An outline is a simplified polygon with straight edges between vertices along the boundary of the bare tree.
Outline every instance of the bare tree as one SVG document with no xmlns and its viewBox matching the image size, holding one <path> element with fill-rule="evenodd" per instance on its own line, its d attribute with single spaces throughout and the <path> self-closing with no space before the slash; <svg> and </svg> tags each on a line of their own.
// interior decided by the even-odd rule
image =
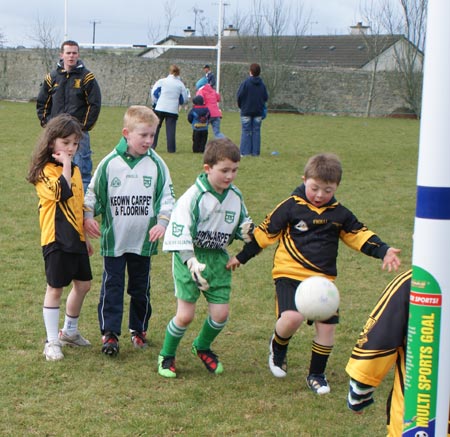
<svg viewBox="0 0 450 437">
<path fill-rule="evenodd" d="M 154 22 L 153 20 L 148 22 L 147 33 L 147 37 L 151 44 L 154 44 L 160 40 L 162 36 L 161 26 L 160 22 L 155 20 Z"/>
<path fill-rule="evenodd" d="M 409 43 L 402 46 L 402 48 L 396 48 L 395 55 L 399 76 L 404 94 L 403 98 L 408 106 L 419 116 L 421 111 L 422 82 L 423 76 L 423 60 L 422 55 L 425 44 L 428 0 L 398 0 L 392 5 L 392 1 L 384 0 L 385 4 L 384 13 L 384 24 L 391 34 L 403 34 Z"/>
<path fill-rule="evenodd" d="M 31 39 L 37 43 L 37 47 L 41 48 L 42 57 L 47 70 L 49 71 L 52 69 L 56 50 L 59 44 L 60 38 L 57 38 L 52 20 L 49 18 L 42 19 L 38 16 L 37 16 L 35 25 L 33 29 L 33 32 L 30 36 Z"/>
<path fill-rule="evenodd" d="M 286 79 L 286 75 L 290 74 L 286 66 L 292 59 L 297 50 L 300 36 L 305 34 L 309 26 L 311 12 L 306 13 L 302 1 L 298 1 L 294 9 L 281 0 L 273 0 L 269 3 L 261 0 L 253 0 L 252 9 L 245 17 L 241 11 L 237 11 L 234 18 L 237 28 L 239 28 L 240 44 L 244 49 L 251 62 L 258 62 L 264 70 L 264 78 L 270 95 L 275 95 L 280 84 Z M 286 37 L 288 32 L 290 40 L 288 45 L 281 37 Z"/>
<path fill-rule="evenodd" d="M 164 5 L 164 9 L 165 25 L 166 25 L 165 32 L 165 36 L 171 35 L 170 34 L 170 29 L 173 21 L 176 17 L 177 16 L 175 6 L 172 5 L 170 1 L 165 1 Z"/>
<path fill-rule="evenodd" d="M 147 36 L 151 43 L 155 43 L 160 40 L 170 35 L 170 31 L 173 21 L 177 16 L 175 8 L 169 1 L 164 1 L 164 20 L 162 21 L 158 18 L 148 23 Z"/>
<path fill-rule="evenodd" d="M 366 109 L 366 116 L 370 117 L 371 114 L 373 101 L 375 97 L 375 88 L 380 54 L 384 52 L 391 43 L 393 39 L 387 37 L 383 24 L 383 18 L 385 14 L 382 6 L 381 9 L 378 0 L 366 0 L 364 4 L 360 7 L 362 16 L 364 20 L 368 25 L 369 33 L 362 32 L 361 37 L 367 50 L 368 58 L 372 60 L 371 64 L 372 68 L 370 73 L 368 95 Z"/>
</svg>

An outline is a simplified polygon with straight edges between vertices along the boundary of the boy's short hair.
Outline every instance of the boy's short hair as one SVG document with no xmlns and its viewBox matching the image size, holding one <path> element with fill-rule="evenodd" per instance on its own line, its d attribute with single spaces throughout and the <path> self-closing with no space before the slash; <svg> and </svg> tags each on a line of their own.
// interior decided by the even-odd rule
<svg viewBox="0 0 450 437">
<path fill-rule="evenodd" d="M 131 105 L 127 110 L 124 116 L 123 121 L 123 127 L 132 130 L 136 128 L 137 124 L 143 123 L 152 126 L 159 123 L 159 119 L 152 109 L 146 106 L 140 105 Z"/>
<path fill-rule="evenodd" d="M 241 157 L 239 147 L 235 144 L 228 138 L 221 138 L 212 140 L 207 143 L 203 157 L 203 163 L 212 166 L 223 160 L 228 159 L 235 163 L 240 161 Z"/>
<path fill-rule="evenodd" d="M 76 41 L 72 40 L 67 40 L 63 42 L 62 43 L 60 47 L 60 53 L 64 53 L 64 47 L 67 46 L 76 46 L 78 49 L 79 51 L 79 45 Z"/>
<path fill-rule="evenodd" d="M 304 170 L 304 174 L 305 180 L 309 178 L 318 179 L 324 182 L 331 183 L 335 183 L 339 185 L 342 177 L 342 165 L 337 155 L 330 153 L 322 153 L 312 156 L 306 163 Z"/>
<path fill-rule="evenodd" d="M 252 75 L 252 76 L 256 77 L 260 75 L 261 71 L 261 69 L 260 65 L 256 63 L 252 63 L 250 66 L 250 69 L 249 69 Z"/>
</svg>

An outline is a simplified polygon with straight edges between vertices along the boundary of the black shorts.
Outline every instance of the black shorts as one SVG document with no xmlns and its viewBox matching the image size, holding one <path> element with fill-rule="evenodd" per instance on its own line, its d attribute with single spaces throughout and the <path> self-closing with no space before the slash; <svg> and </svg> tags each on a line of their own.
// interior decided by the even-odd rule
<svg viewBox="0 0 450 437">
<path fill-rule="evenodd" d="M 284 277 L 275 279 L 276 297 L 276 305 L 277 317 L 279 318 L 282 312 L 289 310 L 297 311 L 295 303 L 295 296 L 296 290 L 301 281 L 296 280 L 289 278 Z M 335 315 L 331 317 L 331 318 L 321 322 L 327 324 L 335 324 L 339 323 L 339 315 Z M 309 320 L 307 324 L 311 324 Z"/>
<path fill-rule="evenodd" d="M 58 250 L 51 252 L 44 258 L 47 283 L 52 287 L 57 288 L 61 288 L 70 284 L 72 280 L 87 281 L 92 280 L 92 275 L 89 258 L 88 254 L 81 254 L 69 253 Z"/>
</svg>

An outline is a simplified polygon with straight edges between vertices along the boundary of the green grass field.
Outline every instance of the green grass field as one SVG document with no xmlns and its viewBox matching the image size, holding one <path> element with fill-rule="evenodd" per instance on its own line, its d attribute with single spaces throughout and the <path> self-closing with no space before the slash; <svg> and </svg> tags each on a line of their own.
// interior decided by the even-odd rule
<svg viewBox="0 0 450 437">
<path fill-rule="evenodd" d="M 392 379 L 388 379 L 376 390 L 376 404 L 362 416 L 354 416 L 346 408 L 347 378 L 345 365 L 361 328 L 382 289 L 394 275 L 381 270 L 380 262 L 340 245 L 338 285 L 341 293 L 341 321 L 327 371 L 332 393 L 320 398 L 306 388 L 305 381 L 314 329 L 304 325 L 292 340 L 289 355 L 289 374 L 283 381 L 272 377 L 267 365 L 268 343 L 274 324 L 274 289 L 271 277 L 272 247 L 234 273 L 230 321 L 213 346 L 223 362 L 225 370 L 219 377 L 208 374 L 199 360 L 190 354 L 190 346 L 205 316 L 206 306 L 203 299 L 199 301 L 196 318 L 180 345 L 177 360 L 178 379 L 166 380 L 157 375 L 156 364 L 166 325 L 175 311 L 169 255 L 162 253 L 152 259 L 152 296 L 153 312 L 149 332 L 150 348 L 145 351 L 134 350 L 127 335 L 121 336 L 121 354 L 116 360 L 103 356 L 96 312 L 102 268 L 102 260 L 95 240 L 96 254 L 91 258 L 94 280 L 80 319 L 81 332 L 94 343 L 92 348 L 81 350 L 65 349 L 65 360 L 54 363 L 45 362 L 42 352 L 45 336 L 42 314 L 45 280 L 39 237 L 37 199 L 34 187 L 25 181 L 31 152 L 41 129 L 32 103 L 0 102 L 0 173 L 1 177 L 0 290 L 0 370 L 0 435 L 75 436 L 355 436 L 385 436 L 385 401 Z M 310 155 L 324 151 L 337 153 L 343 161 L 344 175 L 336 197 L 385 241 L 402 249 L 403 271 L 410 267 L 415 203 L 419 122 L 412 120 L 350 118 L 269 114 L 263 125 L 261 158 L 243 158 L 235 183 L 242 191 L 253 220 L 258 222 L 299 184 L 305 162 Z M 157 150 L 170 167 L 177 197 L 181 195 L 202 169 L 201 157 L 191 153 L 191 130 L 185 114 L 181 112 L 177 132 L 178 152 L 170 155 L 166 153 L 164 130 Z M 95 164 L 116 145 L 120 137 L 124 108 L 104 107 L 91 136 Z M 226 113 L 222 122 L 222 131 L 238 144 L 240 132 L 238 113 Z M 242 243 L 236 242 L 229 250 L 235 254 Z M 126 333 L 127 307 L 122 330 Z"/>
</svg>

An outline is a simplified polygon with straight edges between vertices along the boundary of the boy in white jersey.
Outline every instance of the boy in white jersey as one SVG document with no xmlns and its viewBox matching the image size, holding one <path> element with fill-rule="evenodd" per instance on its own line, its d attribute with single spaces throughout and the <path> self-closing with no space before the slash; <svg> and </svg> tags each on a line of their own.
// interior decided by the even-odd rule
<svg viewBox="0 0 450 437">
<path fill-rule="evenodd" d="M 159 120 L 156 115 L 150 108 L 143 106 L 130 106 L 126 112 L 124 118 L 123 136 L 118 145 L 98 165 L 85 197 L 86 210 L 84 223 L 87 234 L 93 238 L 101 236 L 101 254 L 104 258 L 104 269 L 98 308 L 98 315 L 103 344 L 101 352 L 114 357 L 119 351 L 119 338 L 121 331 L 124 301 L 125 269 L 128 273 L 128 281 L 127 292 L 130 296 L 129 320 L 128 325 L 134 347 L 141 349 L 147 346 L 146 334 L 152 311 L 150 300 L 150 256 L 156 253 L 158 239 L 164 235 L 175 202 L 170 174 L 166 164 L 151 147 Z M 93 216 L 102 215 L 101 230 Z"/>
<path fill-rule="evenodd" d="M 208 315 L 192 346 L 192 353 L 200 358 L 210 373 L 219 374 L 223 372 L 223 367 L 217 356 L 211 349 L 211 344 L 224 327 L 228 319 L 231 288 L 231 271 L 225 268 L 229 258 L 226 248 L 235 238 L 242 239 L 241 225 L 250 221 L 241 193 L 232 183 L 236 176 L 240 160 L 240 152 L 238 147 L 227 138 L 212 140 L 207 144 L 203 161 L 204 172 L 198 176 L 195 183 L 180 197 L 175 206 L 164 239 L 163 250 L 173 252 L 173 272 L 177 305 L 177 313 L 167 325 L 164 342 L 158 360 L 158 372 L 162 377 L 176 378 L 175 360 L 176 350 L 195 314 L 196 303 L 202 292 L 208 303 Z"/>
</svg>

